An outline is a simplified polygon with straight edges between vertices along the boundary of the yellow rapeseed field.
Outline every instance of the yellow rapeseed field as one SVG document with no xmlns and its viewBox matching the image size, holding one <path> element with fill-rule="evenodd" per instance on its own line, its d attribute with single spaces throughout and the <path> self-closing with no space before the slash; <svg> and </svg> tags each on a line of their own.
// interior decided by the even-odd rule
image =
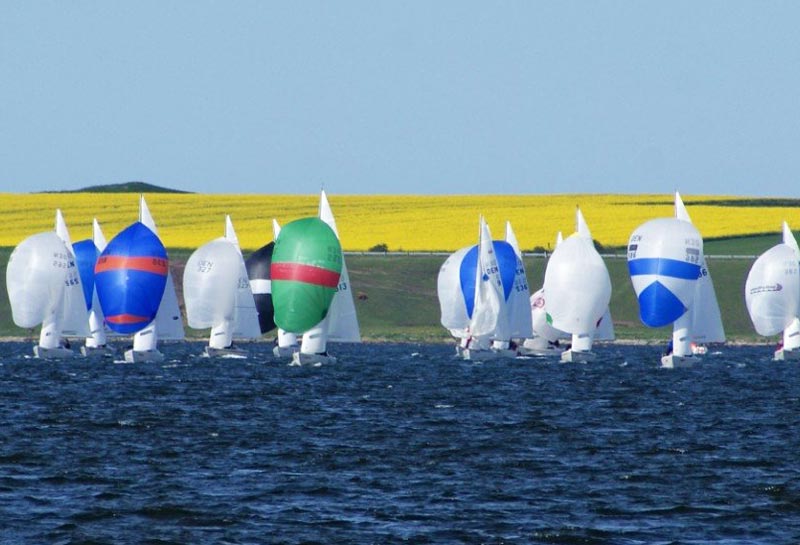
<svg viewBox="0 0 800 545">
<path fill-rule="evenodd" d="M 502 238 L 506 219 L 511 221 L 523 250 L 552 247 L 557 231 L 567 236 L 574 231 L 574 209 L 580 206 L 595 239 L 606 245 L 624 245 L 634 228 L 649 219 L 672 215 L 672 195 L 637 195 L 572 194 L 568 195 L 439 196 L 328 195 L 345 251 L 363 251 L 383 242 L 391 251 L 453 250 L 476 242 L 479 214 L 486 216 L 495 238 Z M 317 213 L 318 196 L 271 195 L 161 194 L 146 194 L 148 205 L 158 225 L 160 236 L 168 248 L 194 248 L 222 234 L 224 214 L 231 214 L 243 249 L 254 249 L 272 240 L 271 221 L 275 217 L 281 224 Z M 92 217 L 98 219 L 108 240 L 138 218 L 138 195 L 121 193 L 69 193 L 65 194 L 4 194 L 0 202 L 0 212 L 4 220 L 0 238 L 0 246 L 14 246 L 31 234 L 52 229 L 55 209 L 62 209 L 74 241 L 90 237 Z M 683 195 L 688 211 L 704 238 L 777 232 L 784 218 L 793 226 L 800 226 L 800 214 L 792 207 L 745 206 L 747 200 L 734 197 Z M 722 206 L 713 202 L 722 200 L 742 202 L 742 206 Z"/>
</svg>

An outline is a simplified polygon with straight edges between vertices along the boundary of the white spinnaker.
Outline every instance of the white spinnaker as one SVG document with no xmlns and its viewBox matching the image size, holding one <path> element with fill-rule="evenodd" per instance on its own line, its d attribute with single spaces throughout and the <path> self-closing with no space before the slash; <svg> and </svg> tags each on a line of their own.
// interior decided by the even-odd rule
<svg viewBox="0 0 800 545">
<path fill-rule="evenodd" d="M 233 321 L 234 315 L 236 294 L 239 282 L 239 267 L 240 255 L 235 246 L 224 238 L 219 238 L 205 244 L 192 253 L 186 263 L 183 280 L 183 285 L 188 325 L 193 328 L 199 329 L 210 328 L 224 321 Z"/>
<path fill-rule="evenodd" d="M 596 325 L 596 329 L 593 336 L 593 340 L 599 340 L 610 341 L 615 339 L 615 335 L 614 331 L 612 318 L 610 312 L 610 308 L 606 308 L 605 312 Z M 579 207 L 576 210 L 576 234 L 586 239 L 594 246 L 594 241 L 587 223 Z"/>
<path fill-rule="evenodd" d="M 798 273 L 798 262 L 794 249 L 783 243 L 771 248 L 762 254 L 753 264 L 748 274 L 745 285 L 745 300 L 748 312 L 756 330 L 760 335 L 769 336 L 779 333 L 792 323 L 800 311 L 800 277 Z"/>
<path fill-rule="evenodd" d="M 437 291 L 440 307 L 442 325 L 449 330 L 454 337 L 463 338 L 468 337 L 469 318 L 461 286 L 460 273 L 461 265 L 465 256 L 472 247 L 465 247 L 451 254 L 440 268 L 437 279 Z"/>
<path fill-rule="evenodd" d="M 67 247 L 55 232 L 45 232 L 30 236 L 21 242 L 11 254 L 6 271 L 6 280 L 13 321 L 18 326 L 24 328 L 32 328 L 42 324 L 46 317 L 61 313 L 67 278 L 66 274 L 69 258 Z"/>
<path fill-rule="evenodd" d="M 476 276 L 475 299 L 473 311 L 469 326 L 470 334 L 474 337 L 486 337 L 503 340 L 510 338 L 510 325 L 505 307 L 505 301 L 501 277 L 488 226 L 481 216 Z"/>
<path fill-rule="evenodd" d="M 573 235 L 564 240 L 555 250 L 551 256 L 545 273 L 544 290 L 547 295 L 547 308 L 555 328 L 574 334 L 593 334 L 599 320 L 607 310 L 611 294 L 611 285 L 608 272 L 602 259 L 593 247 L 591 240 L 578 235 Z"/>
</svg>

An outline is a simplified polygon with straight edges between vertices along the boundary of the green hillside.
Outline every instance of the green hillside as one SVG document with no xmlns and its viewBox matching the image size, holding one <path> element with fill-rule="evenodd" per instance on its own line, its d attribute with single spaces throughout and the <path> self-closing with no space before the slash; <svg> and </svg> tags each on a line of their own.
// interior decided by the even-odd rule
<svg viewBox="0 0 800 545">
<path fill-rule="evenodd" d="M 439 324 L 439 310 L 436 292 L 436 277 L 446 256 L 432 255 L 348 255 L 347 262 L 362 331 L 365 338 L 379 340 L 447 340 L 449 335 Z M 709 268 L 712 274 L 728 338 L 749 341 L 758 340 L 744 306 L 743 289 L 745 279 L 753 259 L 709 259 Z M 638 319 L 638 307 L 628 275 L 626 261 L 623 257 L 605 258 L 613 284 L 611 307 L 617 338 L 626 339 L 665 340 L 670 334 L 670 328 L 648 329 Z M 0 336 L 21 336 L 34 334 L 13 326 L 6 290 L 0 292 Z M 535 291 L 542 285 L 546 261 L 542 256 L 526 256 L 525 263 L 531 290 Z M 186 250 L 172 250 L 171 255 L 171 267 L 179 292 L 184 264 L 190 252 Z M 768 246 L 777 242 L 774 235 L 768 240 L 739 240 L 742 246 L 730 246 L 730 253 L 737 255 L 754 253 L 762 242 Z M 5 285 L 5 268 L 11 248 L 0 248 L 0 275 Z M 186 329 L 190 334 L 200 336 L 205 333 Z M 714 253 L 715 244 L 709 243 L 709 253 Z M 729 248 L 726 243 L 719 248 Z"/>
<path fill-rule="evenodd" d="M 109 184 L 88 186 L 77 190 L 49 191 L 44 193 L 81 193 L 85 192 L 100 193 L 164 193 L 187 194 L 191 192 L 167 188 L 139 181 L 132 181 L 115 184 Z"/>
</svg>

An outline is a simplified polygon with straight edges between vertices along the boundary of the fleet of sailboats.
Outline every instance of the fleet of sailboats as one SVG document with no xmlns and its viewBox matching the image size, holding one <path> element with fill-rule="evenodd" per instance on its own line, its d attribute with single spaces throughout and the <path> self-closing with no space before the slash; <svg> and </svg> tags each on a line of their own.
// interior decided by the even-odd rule
<svg viewBox="0 0 800 545">
<path fill-rule="evenodd" d="M 201 246 L 187 260 L 182 281 L 188 327 L 209 330 L 206 357 L 247 357 L 247 351 L 233 341 L 253 340 L 276 329 L 274 356 L 295 365 L 333 363 L 337 359 L 328 352 L 328 342 L 361 342 L 355 303 L 337 225 L 325 192 L 321 192 L 317 216 L 292 221 L 283 228 L 273 219 L 273 240 L 244 259 L 230 216 L 225 216 L 224 235 Z M 34 357 L 50 359 L 75 356 L 68 339 L 86 338 L 80 353 L 85 356 L 114 354 L 107 342 L 109 336 L 133 337 L 124 361 L 163 361 L 157 341 L 184 339 L 183 321 L 165 247 L 143 196 L 139 199 L 139 218 L 107 243 L 97 218 L 92 221 L 92 238 L 72 243 L 61 210 L 56 211 L 55 229 L 28 237 L 13 250 L 5 278 L 15 325 L 25 328 L 41 327 Z M 560 232 L 546 266 L 542 288 L 530 295 L 521 248 L 510 222 L 506 222 L 503 240 L 494 240 L 483 216 L 478 219 L 478 243 L 452 253 L 440 267 L 437 283 L 442 325 L 457 339 L 456 356 L 478 361 L 525 356 L 558 356 L 562 362 L 591 362 L 598 356 L 592 351 L 594 341 L 615 339 L 610 311 L 611 283 L 608 270 L 595 245 L 582 211 L 575 209 L 575 233 L 564 239 Z M 660 360 L 663 368 L 693 366 L 706 344 L 725 342 L 723 323 L 700 233 L 693 224 L 679 193 L 674 194 L 674 217 L 652 219 L 633 230 L 627 248 L 628 269 L 639 306 L 640 319 L 648 327 L 673 326 L 669 348 Z M 782 241 L 762 254 L 753 264 L 745 284 L 745 304 L 756 331 L 763 336 L 782 335 L 774 360 L 800 360 L 800 249 L 787 223 L 782 224 Z"/>
</svg>

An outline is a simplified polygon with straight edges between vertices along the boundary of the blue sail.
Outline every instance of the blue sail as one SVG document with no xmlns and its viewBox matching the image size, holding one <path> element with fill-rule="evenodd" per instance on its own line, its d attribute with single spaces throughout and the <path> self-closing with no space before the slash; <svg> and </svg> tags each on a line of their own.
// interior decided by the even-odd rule
<svg viewBox="0 0 800 545">
<path fill-rule="evenodd" d="M 140 222 L 136 222 L 114 237 L 99 257 L 95 269 L 95 284 L 99 300 L 107 325 L 114 331 L 121 334 L 130 334 L 135 333 L 146 327 L 155 318 L 165 290 L 168 272 L 168 257 L 165 249 L 157 235 Z"/>
<path fill-rule="evenodd" d="M 95 265 L 100 253 L 93 240 L 87 239 L 72 244 L 85 299 L 87 310 L 91 310 L 94 290 L 95 285 L 94 276 Z"/>
<path fill-rule="evenodd" d="M 498 240 L 492 242 L 499 269 L 503 287 L 504 299 L 508 300 L 513 289 L 518 261 L 516 253 L 511 245 L 507 242 Z M 471 318 L 474 306 L 475 290 L 475 274 L 477 269 L 478 245 L 475 245 L 465 254 L 460 266 L 460 284 L 467 310 L 467 316 Z"/>
</svg>

